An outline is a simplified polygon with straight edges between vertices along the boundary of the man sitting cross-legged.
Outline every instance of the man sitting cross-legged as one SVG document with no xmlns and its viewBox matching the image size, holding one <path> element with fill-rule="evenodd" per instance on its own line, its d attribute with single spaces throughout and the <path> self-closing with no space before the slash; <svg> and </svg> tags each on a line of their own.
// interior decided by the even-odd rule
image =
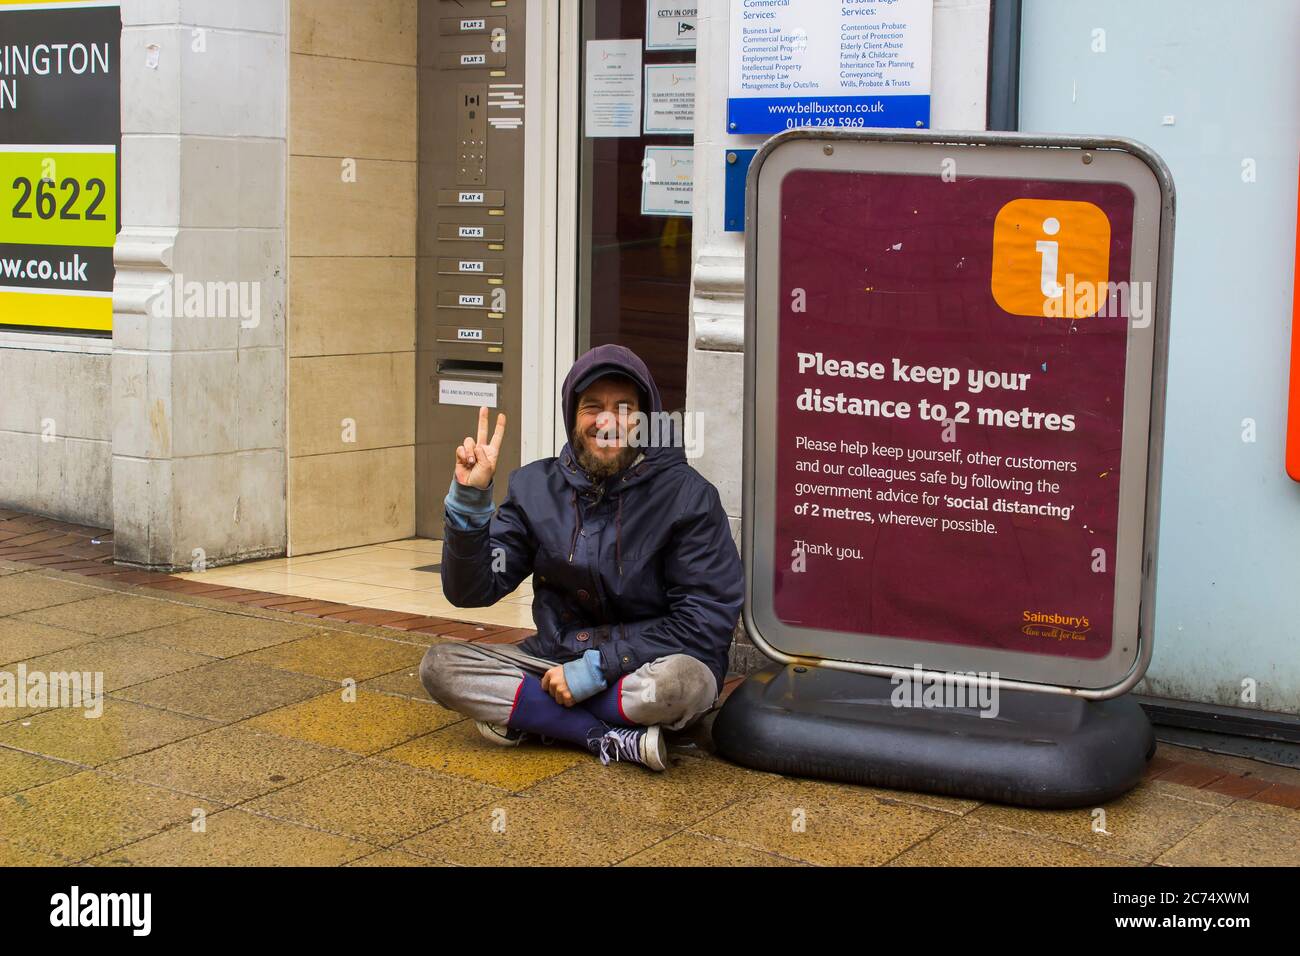
<svg viewBox="0 0 1300 956">
<path fill-rule="evenodd" d="M 571 437 L 559 456 L 526 464 L 510 476 L 507 498 L 494 513 L 491 488 L 506 423 L 500 414 L 491 441 L 487 438 L 488 410 L 481 408 L 477 440 L 468 437 L 456 453 L 455 474 L 447 497 L 441 574 L 445 596 L 458 607 L 489 606 L 511 592 L 531 573 L 536 634 L 516 648 L 447 643 L 431 647 L 421 666 L 421 679 L 434 701 L 475 719 L 485 738 L 512 747 L 531 734 L 584 746 L 607 764 L 612 758 L 666 770 L 668 752 L 660 729 L 681 730 L 709 711 L 716 702 L 726 670 L 730 642 L 744 598 L 741 565 L 716 488 L 689 466 L 679 440 L 648 443 L 640 439 L 669 430 L 628 428 L 638 412 L 662 415 L 660 394 L 645 364 L 630 349 L 602 345 L 580 358 L 562 384 L 562 411 Z"/>
</svg>

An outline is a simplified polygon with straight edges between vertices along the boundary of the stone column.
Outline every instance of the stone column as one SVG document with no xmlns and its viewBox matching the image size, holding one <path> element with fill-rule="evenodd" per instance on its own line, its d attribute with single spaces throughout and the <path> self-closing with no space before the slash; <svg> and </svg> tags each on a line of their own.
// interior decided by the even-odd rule
<svg viewBox="0 0 1300 956">
<path fill-rule="evenodd" d="M 113 522 L 118 561 L 172 570 L 285 552 L 285 254 L 287 19 L 285 0 L 231 3 L 218 0 L 122 0 L 122 228 L 115 251 L 114 325 L 111 387 Z"/>
</svg>

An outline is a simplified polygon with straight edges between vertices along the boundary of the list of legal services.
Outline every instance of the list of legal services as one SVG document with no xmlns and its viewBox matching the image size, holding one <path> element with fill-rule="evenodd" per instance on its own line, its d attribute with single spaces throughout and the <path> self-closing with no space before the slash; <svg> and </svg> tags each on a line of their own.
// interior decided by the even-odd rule
<svg viewBox="0 0 1300 956">
<path fill-rule="evenodd" d="M 788 0 L 733 0 L 730 67 L 730 132 L 769 132 L 797 126 L 927 126 L 931 52 L 932 0 L 820 0 L 815 5 Z"/>
</svg>

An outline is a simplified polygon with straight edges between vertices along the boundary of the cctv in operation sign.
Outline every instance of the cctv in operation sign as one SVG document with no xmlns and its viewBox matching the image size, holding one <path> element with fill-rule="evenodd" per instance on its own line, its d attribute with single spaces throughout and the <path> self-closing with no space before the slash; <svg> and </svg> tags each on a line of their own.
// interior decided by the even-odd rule
<svg viewBox="0 0 1300 956">
<path fill-rule="evenodd" d="M 112 325 L 113 249 L 120 222 L 118 191 L 121 131 L 119 57 L 121 26 L 119 3 L 94 0 L 37 3 L 0 0 L 0 326 L 108 334 Z"/>
<path fill-rule="evenodd" d="M 817 658 L 851 668 L 997 672 L 1003 679 L 1106 695 L 1122 692 L 1139 678 L 1150 652 L 1166 319 L 1163 276 L 1170 252 L 1172 189 L 1160 160 L 1136 144 L 987 134 L 957 139 L 938 134 L 796 132 L 768 141 L 750 172 L 746 484 L 747 622 L 757 643 L 787 658 Z"/>
</svg>

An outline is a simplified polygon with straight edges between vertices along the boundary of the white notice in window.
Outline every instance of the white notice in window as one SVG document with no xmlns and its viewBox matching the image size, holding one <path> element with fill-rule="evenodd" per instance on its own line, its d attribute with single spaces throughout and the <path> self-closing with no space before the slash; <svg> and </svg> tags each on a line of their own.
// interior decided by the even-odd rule
<svg viewBox="0 0 1300 956">
<path fill-rule="evenodd" d="M 585 135 L 590 138 L 607 137 L 639 137 L 641 132 L 641 40 L 588 41 L 586 49 L 586 69 L 584 114 Z"/>
<path fill-rule="evenodd" d="M 691 217 L 693 208 L 693 148 L 649 146 L 644 150 L 641 210 L 642 215 Z"/>
<path fill-rule="evenodd" d="M 696 40 L 697 2 L 693 0 L 647 0 L 646 27 L 646 50 L 695 50 L 697 46 Z"/>
<path fill-rule="evenodd" d="M 692 135 L 694 130 L 695 82 L 695 66 L 691 64 L 668 64 L 664 65 L 646 65 L 645 70 L 645 105 L 644 134 L 660 134 Z"/>
</svg>

